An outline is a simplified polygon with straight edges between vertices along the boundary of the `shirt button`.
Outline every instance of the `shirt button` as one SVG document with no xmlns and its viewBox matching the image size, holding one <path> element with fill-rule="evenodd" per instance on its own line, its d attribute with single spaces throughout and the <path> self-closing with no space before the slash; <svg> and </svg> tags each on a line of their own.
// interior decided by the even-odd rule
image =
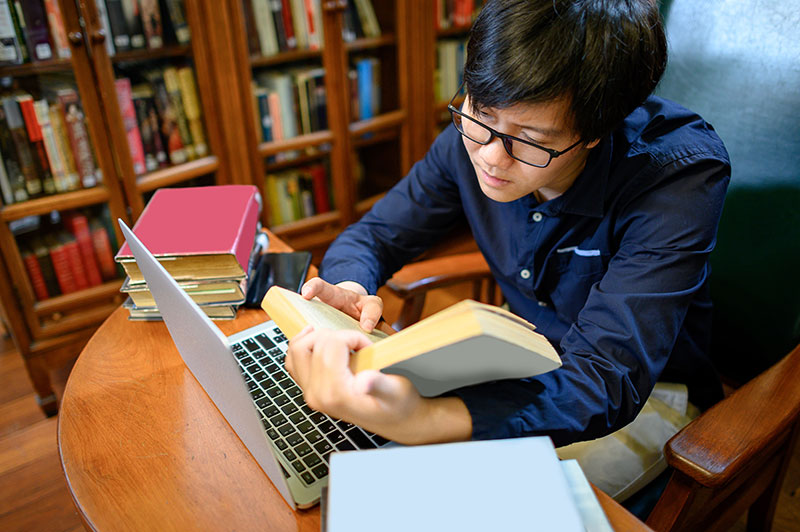
<svg viewBox="0 0 800 532">
<path fill-rule="evenodd" d="M 539 212 L 535 212 L 532 216 L 532 220 L 535 222 L 539 222 L 543 219 L 543 215 Z"/>
<path fill-rule="evenodd" d="M 531 276 L 531 272 L 527 269 L 523 269 L 522 271 L 521 269 L 520 276 L 524 279 L 529 279 Z"/>
<path fill-rule="evenodd" d="M 542 301 L 538 301 L 538 306 L 542 307 L 546 307 L 548 306 L 546 302 Z"/>
</svg>

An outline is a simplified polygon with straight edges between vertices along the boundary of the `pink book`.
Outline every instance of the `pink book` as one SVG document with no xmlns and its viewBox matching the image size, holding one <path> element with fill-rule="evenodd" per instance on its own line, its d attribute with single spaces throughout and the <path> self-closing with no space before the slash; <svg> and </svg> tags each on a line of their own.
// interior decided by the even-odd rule
<svg viewBox="0 0 800 532">
<path fill-rule="evenodd" d="M 120 111 L 126 131 L 130 150 L 133 162 L 134 171 L 136 175 L 144 174 L 146 170 L 144 150 L 132 97 L 131 81 L 127 78 L 115 79 L 115 85 Z"/>
<path fill-rule="evenodd" d="M 167 188 L 156 190 L 132 230 L 136 234 L 173 277 L 180 280 L 229 278 L 242 279 L 246 277 L 248 261 L 252 250 L 261 208 L 261 199 L 257 187 L 250 185 L 225 185 L 204 187 Z M 129 246 L 125 243 L 114 258 L 123 265 L 132 283 L 143 283 L 144 279 L 136 266 Z"/>
</svg>

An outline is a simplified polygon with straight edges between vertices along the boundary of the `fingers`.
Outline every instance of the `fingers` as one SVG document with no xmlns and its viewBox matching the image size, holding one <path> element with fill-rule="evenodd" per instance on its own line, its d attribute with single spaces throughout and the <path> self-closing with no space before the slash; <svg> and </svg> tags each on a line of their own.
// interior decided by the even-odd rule
<svg viewBox="0 0 800 532">
<path fill-rule="evenodd" d="M 377 296 L 365 296 L 361 298 L 361 307 L 360 324 L 361 328 L 368 332 L 371 332 L 380 319 L 383 309 L 383 302 L 381 298 Z"/>
<path fill-rule="evenodd" d="M 331 287 L 331 285 L 317 276 L 305 282 L 301 289 L 301 294 L 305 299 L 309 300 L 318 295 L 324 290 L 326 286 Z"/>
</svg>

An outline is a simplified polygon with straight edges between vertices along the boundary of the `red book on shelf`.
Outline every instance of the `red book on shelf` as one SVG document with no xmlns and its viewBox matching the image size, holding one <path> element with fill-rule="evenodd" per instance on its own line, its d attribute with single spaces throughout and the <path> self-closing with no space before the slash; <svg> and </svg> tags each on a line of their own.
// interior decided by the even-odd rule
<svg viewBox="0 0 800 532">
<path fill-rule="evenodd" d="M 42 130 L 36 115 L 33 98 L 28 94 L 16 96 L 16 100 L 23 118 L 30 143 L 37 157 L 38 165 L 38 169 L 41 173 L 42 183 L 43 189 L 46 194 L 51 194 L 56 191 L 55 184 L 46 151 Z"/>
<path fill-rule="evenodd" d="M 62 294 L 67 294 L 78 290 L 77 286 L 67 253 L 65 246 L 52 235 L 48 235 L 47 239 L 51 259 L 58 284 Z"/>
<path fill-rule="evenodd" d="M 281 0 L 282 4 L 281 14 L 283 18 L 283 25 L 284 27 L 287 45 L 289 49 L 295 49 L 297 46 L 297 40 L 294 34 L 294 27 L 292 18 L 293 16 L 291 10 L 290 0 Z"/>
<path fill-rule="evenodd" d="M 82 214 L 73 212 L 65 215 L 64 222 L 69 231 L 73 234 L 76 240 L 80 251 L 82 263 L 85 271 L 89 286 L 96 286 L 102 284 L 102 279 L 95 253 L 94 247 L 87 217 Z"/>
<path fill-rule="evenodd" d="M 246 277 L 248 260 L 252 249 L 261 207 L 261 199 L 256 187 L 248 185 L 226 185 L 220 186 L 158 189 L 154 194 L 134 226 L 133 231 L 158 259 L 171 275 L 179 280 L 221 278 L 242 279 Z M 133 283 L 145 282 L 126 242 L 114 258 L 120 262 Z"/>
<path fill-rule="evenodd" d="M 115 85 L 118 102 L 123 121 L 126 131 L 135 174 L 138 175 L 144 174 L 146 170 L 146 164 L 144 150 L 140 130 L 136 118 L 136 113 L 133 102 L 131 84 L 128 78 L 115 79 Z"/>
<path fill-rule="evenodd" d="M 41 301 L 49 298 L 50 296 L 48 292 L 45 280 L 41 270 L 40 265 L 36 256 L 31 250 L 25 250 L 22 254 L 23 261 L 31 282 L 37 300 Z"/>
<path fill-rule="evenodd" d="M 77 241 L 74 236 L 63 230 L 59 236 L 72 273 L 77 290 L 82 290 L 90 287 L 88 276 L 82 260 L 79 246 Z"/>
<path fill-rule="evenodd" d="M 94 187 L 98 181 L 98 171 L 95 165 L 85 117 L 77 91 L 70 88 L 57 90 L 57 97 L 61 107 L 69 141 L 74 157 L 78 171 L 81 177 L 81 182 L 84 188 Z"/>
<path fill-rule="evenodd" d="M 314 199 L 315 212 L 319 214 L 330 211 L 329 192 L 325 167 L 321 165 L 315 165 L 308 169 L 312 179 L 312 191 Z"/>
<path fill-rule="evenodd" d="M 98 259 L 98 263 L 103 280 L 109 280 L 115 278 L 117 275 L 116 265 L 114 261 L 114 255 L 108 233 L 105 227 L 96 219 L 92 219 L 90 222 L 91 237 L 95 255 Z"/>
</svg>

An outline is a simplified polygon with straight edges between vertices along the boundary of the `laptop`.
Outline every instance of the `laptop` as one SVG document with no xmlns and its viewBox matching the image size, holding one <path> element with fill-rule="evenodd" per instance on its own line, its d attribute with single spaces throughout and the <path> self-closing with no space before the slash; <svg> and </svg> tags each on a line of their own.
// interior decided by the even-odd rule
<svg viewBox="0 0 800 532">
<path fill-rule="evenodd" d="M 390 444 L 387 440 L 353 425 L 313 410 L 305 404 L 301 390 L 284 369 L 284 360 L 288 341 L 273 321 L 268 321 L 227 338 L 175 281 L 120 218 L 119 224 L 179 352 L 186 365 L 269 478 L 292 508 L 308 508 L 317 504 L 328 481 L 328 466 L 332 452 L 376 448 Z"/>
</svg>

